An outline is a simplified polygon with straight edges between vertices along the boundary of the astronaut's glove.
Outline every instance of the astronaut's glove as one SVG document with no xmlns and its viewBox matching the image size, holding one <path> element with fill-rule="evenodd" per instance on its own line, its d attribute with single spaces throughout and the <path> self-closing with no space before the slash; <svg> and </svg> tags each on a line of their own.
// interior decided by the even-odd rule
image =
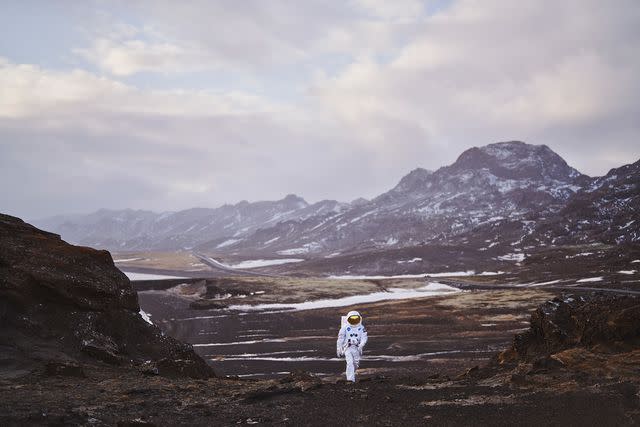
<svg viewBox="0 0 640 427">
<path fill-rule="evenodd" d="M 337 357 L 339 357 L 339 358 L 343 356 L 344 354 L 342 350 L 341 349 L 337 349 Z"/>
<path fill-rule="evenodd" d="M 362 356 L 363 352 L 363 346 L 358 345 L 357 348 L 359 355 Z"/>
</svg>

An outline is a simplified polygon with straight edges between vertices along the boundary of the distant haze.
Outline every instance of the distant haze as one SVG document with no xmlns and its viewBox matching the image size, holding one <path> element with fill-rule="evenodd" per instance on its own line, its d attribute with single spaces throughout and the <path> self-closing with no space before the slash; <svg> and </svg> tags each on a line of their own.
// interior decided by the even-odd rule
<svg viewBox="0 0 640 427">
<path fill-rule="evenodd" d="M 546 144 L 582 173 L 596 176 L 640 158 L 640 2 L 633 0 L 501 1 L 433 0 L 261 1 L 120 1 L 52 2 L 27 0 L 0 5 L 0 212 L 35 219 L 61 213 L 88 212 L 103 208 L 131 208 L 164 211 L 200 206 L 213 207 L 242 200 L 275 200 L 293 192 L 312 202 L 327 198 L 344 201 L 377 195 L 393 187 L 400 178 L 416 167 L 434 169 L 453 162 L 464 149 L 498 141 L 522 140 L 532 144 Z"/>
</svg>

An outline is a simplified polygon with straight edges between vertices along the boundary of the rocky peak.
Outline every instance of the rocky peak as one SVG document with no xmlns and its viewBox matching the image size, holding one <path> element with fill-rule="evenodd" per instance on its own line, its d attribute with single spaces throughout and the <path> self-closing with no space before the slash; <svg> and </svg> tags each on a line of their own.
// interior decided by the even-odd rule
<svg viewBox="0 0 640 427">
<path fill-rule="evenodd" d="M 605 176 L 594 179 L 580 191 L 571 197 L 558 213 L 539 226 L 535 233 L 530 236 L 534 244 L 541 242 L 557 244 L 580 244 L 588 242 L 601 242 L 609 244 L 632 243 L 640 241 L 640 223 L 637 219 L 637 214 L 640 210 L 640 160 L 632 164 L 613 169 Z"/>
<path fill-rule="evenodd" d="M 585 190 L 588 192 L 593 192 L 597 190 L 609 190 L 624 187 L 633 188 L 637 188 L 640 181 L 640 159 L 634 163 L 625 165 L 621 167 L 612 169 L 604 176 L 594 179 L 590 187 Z"/>
<path fill-rule="evenodd" d="M 423 168 L 416 168 L 402 178 L 396 187 L 391 191 L 404 193 L 407 192 L 414 192 L 422 190 L 429 186 L 429 179 L 434 172 Z"/>
<path fill-rule="evenodd" d="M 368 203 L 370 201 L 362 197 L 359 197 L 350 202 L 350 205 L 355 207 L 356 206 L 360 206 Z"/>
<path fill-rule="evenodd" d="M 308 203 L 301 197 L 297 195 L 293 194 L 288 194 L 286 197 L 281 200 L 282 203 L 288 206 L 299 208 L 302 208 L 308 206 Z"/>
<path fill-rule="evenodd" d="M 460 173 L 466 171 L 478 171 L 485 170 L 498 178 L 511 179 L 527 179 L 539 181 L 545 181 L 556 180 L 564 182 L 573 182 L 583 175 L 571 167 L 555 152 L 545 145 L 533 145 L 518 141 L 493 143 L 482 147 L 474 147 L 463 152 L 458 158 L 455 163 L 444 169 L 451 173 Z"/>
</svg>

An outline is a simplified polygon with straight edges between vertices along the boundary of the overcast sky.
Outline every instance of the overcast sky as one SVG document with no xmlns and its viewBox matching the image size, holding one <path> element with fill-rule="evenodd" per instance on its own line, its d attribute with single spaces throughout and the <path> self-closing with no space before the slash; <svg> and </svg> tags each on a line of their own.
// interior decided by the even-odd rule
<svg viewBox="0 0 640 427">
<path fill-rule="evenodd" d="M 454 161 L 464 149 L 507 139 L 548 145 L 583 173 L 602 176 L 611 168 L 638 160 L 640 148 L 640 0 L 467 1 L 367 0 L 39 1 L 20 0 L 0 4 L 0 211 L 33 220 L 58 213 L 90 212 L 100 208 L 135 208 L 162 211 L 200 206 L 214 207 L 227 202 L 278 199 L 289 193 L 299 194 L 311 202 L 326 198 L 348 201 L 361 196 L 369 198 L 387 190 L 414 167 L 434 169 Z"/>
</svg>

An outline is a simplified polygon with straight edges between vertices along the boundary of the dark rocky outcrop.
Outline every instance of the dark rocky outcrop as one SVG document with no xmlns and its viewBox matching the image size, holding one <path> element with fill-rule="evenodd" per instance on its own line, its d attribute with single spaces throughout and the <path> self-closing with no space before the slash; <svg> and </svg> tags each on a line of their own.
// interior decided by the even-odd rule
<svg viewBox="0 0 640 427">
<path fill-rule="evenodd" d="M 140 315 L 137 297 L 125 275 L 115 267 L 109 252 L 67 244 L 57 235 L 42 231 L 14 217 L 0 214 L 0 369 L 13 375 L 38 369 L 50 374 L 81 375 L 83 363 L 101 363 L 140 366 L 144 362 L 154 365 L 159 375 L 207 378 L 213 374 L 211 368 L 188 345 L 166 336 L 156 327 L 145 322 Z"/>
<path fill-rule="evenodd" d="M 538 307 L 531 317 L 531 325 L 529 330 L 515 336 L 513 345 L 498 356 L 498 361 L 503 364 L 517 363 L 524 364 L 532 364 L 534 370 L 560 366 L 600 376 L 637 377 L 637 367 L 640 362 L 640 299 L 633 296 L 625 296 L 596 293 L 588 296 L 566 296 L 562 298 L 556 298 Z"/>
</svg>

